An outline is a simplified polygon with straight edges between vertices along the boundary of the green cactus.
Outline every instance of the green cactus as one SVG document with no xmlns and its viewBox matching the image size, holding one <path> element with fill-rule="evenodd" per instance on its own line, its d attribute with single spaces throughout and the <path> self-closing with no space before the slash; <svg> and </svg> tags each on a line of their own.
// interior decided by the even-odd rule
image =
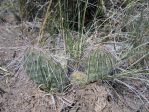
<svg viewBox="0 0 149 112">
<path fill-rule="evenodd" d="M 55 61 L 52 57 L 48 56 L 45 54 L 41 52 L 34 49 L 28 49 L 24 58 L 25 61 L 24 66 L 25 69 L 27 74 L 28 74 L 31 79 L 39 85 L 41 85 L 40 87 L 46 91 L 56 90 L 61 91 L 65 88 L 67 81 L 68 83 L 68 79 L 65 75 L 65 71 L 66 70 L 62 69 L 61 64 Z"/>
<path fill-rule="evenodd" d="M 88 80 L 89 82 L 92 81 L 103 80 L 107 80 L 109 78 L 109 74 L 113 67 L 116 62 L 116 60 L 113 55 L 109 52 L 107 51 L 109 50 L 102 49 L 99 47 L 97 48 L 96 48 L 90 51 L 88 55 L 86 57 L 84 63 L 85 61 L 85 71 L 88 76 Z"/>
</svg>

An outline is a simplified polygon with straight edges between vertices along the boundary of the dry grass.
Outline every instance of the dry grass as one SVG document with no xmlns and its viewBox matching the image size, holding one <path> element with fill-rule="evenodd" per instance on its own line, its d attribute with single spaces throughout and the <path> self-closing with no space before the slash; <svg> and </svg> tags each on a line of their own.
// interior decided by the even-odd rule
<svg viewBox="0 0 149 112">
<path fill-rule="evenodd" d="M 148 65 L 149 64 L 148 59 L 149 51 L 148 42 L 148 38 L 149 32 L 148 28 L 149 12 L 148 14 L 149 7 L 147 2 L 138 0 L 134 1 L 125 0 L 119 4 L 117 4 L 121 1 L 110 0 L 110 3 L 108 4 L 103 0 L 100 4 L 89 3 L 89 0 L 81 1 L 77 0 L 77 4 L 70 4 L 76 8 L 76 10 L 71 10 L 70 13 L 68 9 L 69 5 L 69 0 L 64 0 L 64 2 L 59 0 L 57 3 L 51 0 L 41 5 L 39 0 L 36 8 L 39 6 L 37 13 L 35 10 L 36 16 L 32 20 L 33 27 L 26 33 L 34 31 L 33 30 L 37 23 L 43 24 L 39 28 L 39 33 L 37 37 L 32 39 L 32 42 L 28 42 L 26 50 L 23 55 L 24 59 L 22 64 L 30 77 L 39 84 L 39 85 L 43 90 L 48 91 L 60 89 L 62 92 L 69 87 L 73 85 L 70 76 L 75 70 L 78 73 L 86 74 L 85 77 L 85 84 L 87 78 L 87 84 L 91 82 L 98 81 L 106 82 L 108 84 L 114 83 L 123 85 L 133 92 L 142 102 L 149 102 L 143 93 L 135 88 L 133 84 L 126 81 L 129 80 L 138 80 L 142 83 L 148 84 L 149 80 L 147 76 L 149 72 Z M 88 10 L 91 12 L 93 11 L 92 17 L 89 22 L 87 22 Z M 38 16 L 40 10 L 46 10 L 41 14 L 43 17 Z M 92 8 L 92 5 L 98 9 L 95 12 Z M 82 77 L 78 82 L 78 84 L 82 81 Z M 28 50 L 29 47 L 33 50 Z M 50 34 L 47 37 L 46 34 Z M 41 82 L 41 76 L 43 80 Z"/>
</svg>

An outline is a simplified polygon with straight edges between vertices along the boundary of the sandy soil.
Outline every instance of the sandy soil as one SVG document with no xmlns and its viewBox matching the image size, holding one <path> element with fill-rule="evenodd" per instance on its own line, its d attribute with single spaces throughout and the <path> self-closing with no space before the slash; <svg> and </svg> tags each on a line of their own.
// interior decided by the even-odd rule
<svg viewBox="0 0 149 112">
<path fill-rule="evenodd" d="M 119 99 L 118 97 L 115 92 L 114 92 L 107 87 L 107 85 L 99 83 L 95 83 L 89 84 L 83 87 L 75 87 L 71 88 L 68 92 L 64 94 L 56 93 L 46 93 L 40 90 L 34 82 L 33 83 L 21 68 L 19 71 L 14 70 L 16 69 L 15 64 L 13 64 L 14 66 L 9 67 L 11 74 L 9 77 L 5 77 L 2 75 L 0 75 L 0 112 L 147 112 L 148 109 L 149 111 L 149 105 L 145 104 L 144 104 L 138 99 L 136 95 L 135 96 L 130 92 L 126 92 L 128 93 L 124 96 L 119 96 Z M 23 35 L 19 29 L 11 28 L 7 29 L 8 26 L 4 25 L 0 27 L 0 66 L 6 67 L 10 62 L 16 59 L 21 55 L 22 49 L 23 49 L 25 45 L 21 37 Z M 149 99 L 149 94 L 148 90 L 144 92 Z M 16 53 L 15 55 L 14 57 L 14 53 Z M 20 49 L 17 48 L 22 48 Z"/>
</svg>

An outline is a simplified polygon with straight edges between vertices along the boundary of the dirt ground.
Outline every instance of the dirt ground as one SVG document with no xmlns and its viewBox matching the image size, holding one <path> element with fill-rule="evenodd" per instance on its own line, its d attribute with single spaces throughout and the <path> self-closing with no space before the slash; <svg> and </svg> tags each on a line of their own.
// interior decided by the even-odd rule
<svg viewBox="0 0 149 112">
<path fill-rule="evenodd" d="M 22 34 L 19 28 L 14 28 L 14 26 L 11 27 L 6 25 L 1 25 L 0 28 L 0 66 L 3 67 L 8 67 L 9 70 L 11 74 L 7 77 L 7 76 L 0 75 L 0 112 L 148 112 L 149 108 L 149 105 L 140 101 L 136 95 L 132 95 L 132 93 L 130 92 L 124 91 L 126 92 L 124 96 L 121 95 L 118 97 L 115 92 L 108 88 L 106 84 L 96 83 L 89 84 L 83 87 L 74 87 L 64 94 L 56 93 L 46 93 L 40 90 L 34 82 L 32 82 L 22 69 L 16 69 L 17 65 L 17 61 L 22 52 L 25 47 L 24 40 L 23 40 L 25 36 L 24 35 L 22 39 Z M 147 98 L 149 99 L 149 90 L 147 90 L 143 93 L 145 93 Z M 15 60 L 13 64 L 10 65 L 12 66 L 8 66 L 11 61 Z"/>
</svg>

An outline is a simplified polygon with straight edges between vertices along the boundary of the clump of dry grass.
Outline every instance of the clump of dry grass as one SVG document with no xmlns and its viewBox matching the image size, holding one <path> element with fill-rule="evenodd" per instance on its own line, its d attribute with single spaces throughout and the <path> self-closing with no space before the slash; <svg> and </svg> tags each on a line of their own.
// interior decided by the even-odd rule
<svg viewBox="0 0 149 112">
<path fill-rule="evenodd" d="M 26 51 L 24 58 L 24 66 L 26 71 L 32 79 L 40 85 L 44 90 L 49 91 L 56 88 L 62 91 L 69 86 L 74 83 L 78 84 L 94 82 L 100 80 L 107 83 L 116 82 L 117 84 L 121 84 L 136 94 L 139 98 L 144 100 L 148 102 L 148 99 L 144 97 L 143 93 L 138 90 L 128 83 L 126 79 L 139 80 L 144 83 L 149 83 L 146 75 L 148 75 L 148 21 L 149 17 L 148 10 L 148 5 L 145 1 L 135 0 L 131 1 L 127 0 L 122 1 L 119 6 L 118 1 L 110 0 L 110 4 L 108 4 L 102 0 L 102 2 L 98 4 L 93 4 L 87 0 L 83 1 L 76 0 L 77 4 L 70 4 L 74 6 L 77 10 L 73 10 L 69 11 L 68 8 L 70 3 L 68 0 L 53 2 L 52 0 L 42 5 L 46 10 L 43 14 L 43 19 L 42 24 L 38 37 L 33 40 L 37 40 L 33 46 L 28 47 L 32 49 Z M 87 10 L 93 5 L 97 8 L 93 15 L 93 19 L 87 25 L 86 18 Z M 37 16 L 33 19 L 36 24 L 41 18 Z M 44 35 L 48 33 L 51 35 L 45 38 Z M 83 78 L 78 79 L 82 74 Z M 117 69 L 119 69 L 119 71 L 112 72 Z M 59 54 L 63 54 L 60 56 L 55 56 Z M 42 52 L 44 51 L 49 51 L 46 53 Z M 62 60 L 58 58 L 63 57 Z M 54 3 L 54 6 L 50 5 Z M 94 10 L 90 10 L 91 12 Z"/>
</svg>

